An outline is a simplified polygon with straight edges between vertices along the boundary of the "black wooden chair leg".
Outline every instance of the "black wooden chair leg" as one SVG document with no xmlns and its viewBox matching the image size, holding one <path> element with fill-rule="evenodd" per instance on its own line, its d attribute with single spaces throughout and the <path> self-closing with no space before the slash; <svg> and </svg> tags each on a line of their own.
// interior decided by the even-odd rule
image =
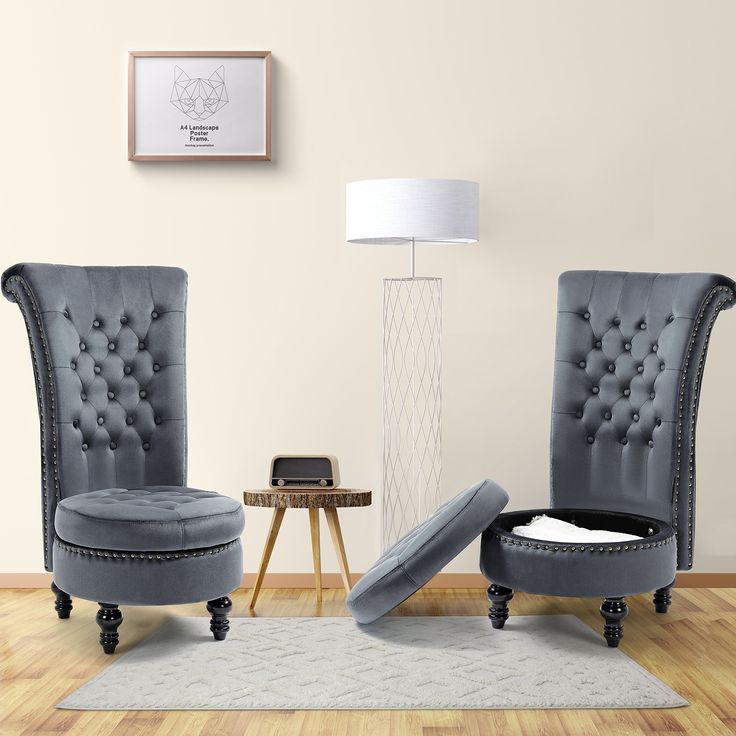
<svg viewBox="0 0 736 736">
<path fill-rule="evenodd" d="M 59 619 L 68 619 L 73 608 L 72 599 L 70 595 L 58 588 L 54 582 L 52 582 L 51 589 L 55 596 L 55 609 Z"/>
<path fill-rule="evenodd" d="M 227 617 L 232 609 L 232 602 L 229 597 L 225 596 L 207 602 L 207 609 L 211 615 L 210 629 L 214 636 L 215 640 L 221 641 L 225 639 L 229 628 L 229 621 Z"/>
<path fill-rule="evenodd" d="M 628 614 L 629 610 L 624 597 L 614 597 L 610 598 L 605 598 L 599 610 L 605 621 L 603 633 L 609 647 L 618 647 L 620 641 L 623 637 L 623 621 Z"/>
<path fill-rule="evenodd" d="M 493 583 L 488 589 L 487 594 L 490 603 L 491 603 L 488 616 L 494 629 L 502 629 L 509 616 L 508 602 L 513 598 L 513 590 Z"/>
<path fill-rule="evenodd" d="M 653 596 L 653 601 L 656 612 L 662 614 L 667 613 L 669 607 L 672 601 L 671 592 L 672 587 L 674 587 L 675 581 L 674 581 L 669 585 L 656 590 Z"/>
<path fill-rule="evenodd" d="M 96 616 L 97 623 L 101 630 L 99 637 L 100 644 L 106 654 L 113 654 L 119 641 L 119 637 L 117 630 L 121 624 L 123 619 L 122 614 L 117 604 L 99 602 L 100 608 Z"/>
</svg>

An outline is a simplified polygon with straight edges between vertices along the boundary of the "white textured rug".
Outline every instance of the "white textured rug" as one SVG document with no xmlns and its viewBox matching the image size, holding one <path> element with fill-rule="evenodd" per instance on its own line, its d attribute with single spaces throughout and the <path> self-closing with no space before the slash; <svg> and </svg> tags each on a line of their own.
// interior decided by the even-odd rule
<svg viewBox="0 0 736 736">
<path fill-rule="evenodd" d="M 499 709 L 540 708 L 650 708 L 683 706 L 688 702 L 622 652 L 605 646 L 604 639 L 572 615 L 512 616 L 503 631 L 494 631 L 486 617 L 388 617 L 368 626 L 358 626 L 351 618 L 234 618 L 226 642 L 215 642 L 209 633 L 207 619 L 192 617 L 174 618 L 57 705 L 61 708 L 99 710 L 271 709 Z"/>
</svg>

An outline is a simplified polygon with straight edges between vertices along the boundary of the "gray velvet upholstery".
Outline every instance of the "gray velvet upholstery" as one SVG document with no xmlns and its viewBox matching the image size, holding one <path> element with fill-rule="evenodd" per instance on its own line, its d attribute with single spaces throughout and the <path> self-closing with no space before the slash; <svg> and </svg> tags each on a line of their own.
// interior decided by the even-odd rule
<svg viewBox="0 0 736 736">
<path fill-rule="evenodd" d="M 186 488 L 186 454 L 185 313 L 188 276 L 181 269 L 160 267 L 85 267 L 19 263 L 2 274 L 3 295 L 20 306 L 27 328 L 36 382 L 41 429 L 44 548 L 46 569 L 53 570 L 55 583 L 67 593 L 99 601 L 155 604 L 213 599 L 225 595 L 240 584 L 242 573 L 242 553 L 239 538 L 243 528 L 243 510 L 236 501 L 213 493 Z"/>
<path fill-rule="evenodd" d="M 157 551 L 188 550 L 219 545 L 239 537 L 244 527 L 243 505 L 233 499 L 216 493 L 173 486 L 153 486 L 141 489 L 105 489 L 72 496 L 61 501 L 57 508 L 55 522 L 57 536 L 68 543 L 94 548 L 136 551 Z"/>
<path fill-rule="evenodd" d="M 482 535 L 480 569 L 492 582 L 508 588 L 545 595 L 614 597 L 644 593 L 668 585 L 674 580 L 676 571 L 676 546 L 675 533 L 671 526 L 650 518 L 611 512 L 559 509 L 539 509 L 501 514 Z M 535 515 L 545 514 L 589 528 L 606 529 L 642 536 L 642 540 L 617 543 L 589 544 L 560 543 L 526 538 L 510 533 L 514 526 L 527 524 Z"/>
<path fill-rule="evenodd" d="M 650 516 L 674 525 L 678 535 L 678 567 L 692 567 L 695 496 L 694 438 L 699 383 L 712 323 L 720 310 L 733 306 L 734 281 L 718 274 L 671 274 L 576 271 L 561 274 L 559 282 L 551 446 L 551 506 L 598 509 Z"/>
<path fill-rule="evenodd" d="M 440 507 L 433 515 L 389 548 L 360 579 L 348 595 L 347 605 L 354 618 L 361 623 L 370 623 L 385 614 L 419 589 L 475 539 L 496 517 L 508 502 L 508 494 L 493 481 L 484 480 L 463 491 Z"/>
<path fill-rule="evenodd" d="M 206 601 L 228 594 L 242 584 L 242 550 L 240 538 L 227 544 L 205 549 L 176 552 L 137 553 L 87 549 L 66 544 L 57 539 L 54 544 L 55 571 L 54 580 L 61 589 L 74 592 L 75 596 L 91 600 L 113 601 L 120 605 L 168 605 Z"/>
<path fill-rule="evenodd" d="M 575 271 L 562 274 L 559 281 L 557 333 L 551 440 L 551 509 L 501 514 L 484 534 L 481 546 L 481 569 L 491 582 L 512 589 L 542 594 L 624 596 L 670 585 L 677 569 L 688 569 L 693 563 L 695 496 L 695 431 L 700 384 L 711 329 L 719 312 L 734 303 L 734 281 L 717 274 L 670 274 Z M 511 528 L 541 513 L 576 517 L 577 524 L 626 531 L 645 537 L 641 542 L 586 546 L 531 540 L 511 534 Z"/>
</svg>

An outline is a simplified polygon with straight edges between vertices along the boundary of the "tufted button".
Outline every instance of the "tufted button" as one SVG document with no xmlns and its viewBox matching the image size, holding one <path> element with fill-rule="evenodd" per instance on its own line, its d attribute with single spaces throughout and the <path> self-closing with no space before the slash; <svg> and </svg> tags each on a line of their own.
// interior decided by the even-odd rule
<svg viewBox="0 0 736 736">
<path fill-rule="evenodd" d="M 662 422 L 661 418 L 657 418 L 656 421 L 656 426 L 659 427 L 661 426 Z"/>
<path fill-rule="evenodd" d="M 591 388 L 593 394 L 598 394 L 600 390 L 598 386 L 595 386 Z"/>
<path fill-rule="evenodd" d="M 160 425 L 162 422 L 162 418 L 158 416 L 154 419 L 156 425 Z"/>
<path fill-rule="evenodd" d="M 117 448 L 117 444 L 113 441 L 112 443 L 111 441 L 109 446 L 111 450 L 115 450 Z"/>
<path fill-rule="evenodd" d="M 650 439 L 648 442 L 648 445 L 651 449 L 654 445 L 654 444 L 653 440 Z"/>
<path fill-rule="evenodd" d="M 148 393 L 144 390 L 140 390 L 139 393 L 139 397 L 142 398 L 146 398 L 147 394 Z"/>
<path fill-rule="evenodd" d="M 78 428 L 79 426 L 79 421 L 78 419 L 74 419 L 72 422 L 72 426 L 75 428 Z"/>
<path fill-rule="evenodd" d="M 615 364 L 609 364 L 608 369 L 609 372 L 615 372 Z"/>
<path fill-rule="evenodd" d="M 616 317 L 612 320 L 613 325 L 619 326 L 621 323 L 621 322 L 620 318 Z"/>
<path fill-rule="evenodd" d="M 84 392 L 83 391 L 80 395 L 80 397 L 82 401 L 86 401 L 87 397 L 86 393 Z"/>
<path fill-rule="evenodd" d="M 637 372 L 639 373 L 643 373 L 644 369 L 644 368 L 643 364 L 641 364 L 637 366 Z"/>
<path fill-rule="evenodd" d="M 100 374 L 101 372 L 101 368 L 99 365 L 95 365 L 93 369 L 95 374 Z"/>
<path fill-rule="evenodd" d="M 110 391 L 108 391 L 107 394 L 108 399 L 112 400 L 113 398 L 114 400 L 115 396 L 114 392 Z"/>
<path fill-rule="evenodd" d="M 582 315 L 585 320 L 589 320 L 591 316 L 589 312 L 586 311 L 583 315 Z"/>
<path fill-rule="evenodd" d="M 673 322 L 675 318 L 672 314 L 668 316 L 667 321 L 669 323 Z"/>
<path fill-rule="evenodd" d="M 590 436 L 587 436 L 586 440 L 588 444 L 593 444 L 594 440 L 594 437 L 589 435 Z"/>
<path fill-rule="evenodd" d="M 161 366 L 159 364 L 155 363 L 153 366 L 153 371 L 156 372 L 160 371 Z"/>
<path fill-rule="evenodd" d="M 611 412 L 610 411 L 606 411 L 604 414 L 604 417 L 606 420 L 610 420 L 612 416 Z"/>
<path fill-rule="evenodd" d="M 583 412 L 580 410 L 578 410 L 575 414 L 576 417 L 580 419 L 583 415 Z"/>
<path fill-rule="evenodd" d="M 652 345 L 652 352 L 655 352 L 655 354 L 658 350 L 659 349 L 658 344 L 656 344 L 656 343 Z"/>
<path fill-rule="evenodd" d="M 144 350 L 146 346 L 145 342 L 141 340 L 138 345 L 138 346 L 140 350 Z"/>
<path fill-rule="evenodd" d="M 120 323 L 123 324 L 127 324 L 128 322 L 128 317 L 124 315 L 120 317 Z"/>
<path fill-rule="evenodd" d="M 77 365 L 75 361 L 72 361 L 70 364 L 70 368 L 73 370 L 75 370 L 77 369 Z"/>
<path fill-rule="evenodd" d="M 620 444 L 625 445 L 629 442 L 628 441 L 627 437 L 622 437 L 620 440 Z"/>
<path fill-rule="evenodd" d="M 127 416 L 126 419 L 126 424 L 128 425 L 132 425 L 134 420 L 133 417 L 129 416 Z"/>
<path fill-rule="evenodd" d="M 93 319 L 93 327 L 98 328 L 101 326 L 101 323 L 99 319 L 95 319 L 94 321 Z"/>
<path fill-rule="evenodd" d="M 82 451 L 87 451 L 88 447 L 87 443 L 83 443 L 81 447 Z"/>
<path fill-rule="evenodd" d="M 634 422 L 638 422 L 640 418 L 638 414 L 636 413 L 634 413 L 632 417 L 632 419 Z"/>
<path fill-rule="evenodd" d="M 660 365 L 660 371 L 664 371 L 665 369 L 665 365 L 666 364 L 662 363 Z"/>
<path fill-rule="evenodd" d="M 602 343 L 600 340 L 596 340 L 594 344 L 595 348 L 599 349 L 602 347 Z"/>
<path fill-rule="evenodd" d="M 152 319 L 156 319 L 159 317 L 159 313 L 158 312 L 154 310 L 151 314 Z"/>
<path fill-rule="evenodd" d="M 584 360 L 580 360 L 582 361 L 579 361 L 578 365 L 580 368 L 584 368 L 586 367 L 586 363 Z"/>
<path fill-rule="evenodd" d="M 649 397 L 650 399 L 654 399 L 655 397 L 655 392 L 651 391 L 653 392 L 650 392 Z"/>
<path fill-rule="evenodd" d="M 80 342 L 79 347 L 80 351 L 85 351 L 86 349 L 86 345 L 84 342 Z"/>
<path fill-rule="evenodd" d="M 645 330 L 647 327 L 647 323 L 643 321 L 642 321 L 639 326 L 639 327 L 641 330 Z"/>
<path fill-rule="evenodd" d="M 125 366 L 124 368 L 124 372 L 126 375 L 130 375 L 132 371 L 132 368 L 129 366 Z"/>
<path fill-rule="evenodd" d="M 97 424 L 100 425 L 104 424 L 104 418 L 101 416 L 100 415 L 97 419 Z"/>
<path fill-rule="evenodd" d="M 627 342 L 624 346 L 625 350 L 630 351 L 632 347 L 631 343 Z"/>
<path fill-rule="evenodd" d="M 631 389 L 629 388 L 627 388 L 623 390 L 623 395 L 628 397 L 631 393 Z"/>
<path fill-rule="evenodd" d="M 63 316 L 69 320 L 70 314 L 68 310 L 68 309 L 64 309 L 62 312 Z"/>
<path fill-rule="evenodd" d="M 150 450 L 150 443 L 148 442 L 144 442 L 142 446 L 144 451 L 146 451 Z"/>
<path fill-rule="evenodd" d="M 115 349 L 115 343 L 111 342 L 107 344 L 110 351 L 114 351 Z"/>
</svg>

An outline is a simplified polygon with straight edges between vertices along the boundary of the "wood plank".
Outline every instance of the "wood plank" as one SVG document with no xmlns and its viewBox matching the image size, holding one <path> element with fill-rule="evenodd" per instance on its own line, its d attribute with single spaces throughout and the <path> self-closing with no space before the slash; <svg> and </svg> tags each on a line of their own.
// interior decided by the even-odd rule
<svg viewBox="0 0 736 736">
<path fill-rule="evenodd" d="M 96 603 L 76 599 L 70 620 L 56 619 L 50 590 L 0 590 L 0 736 L 21 736 L 72 733 L 76 736 L 130 736 L 140 734 L 159 736 L 224 736 L 235 733 L 256 736 L 328 734 L 332 736 L 485 736 L 489 734 L 564 736 L 602 736 L 703 734 L 725 736 L 736 732 L 736 590 L 675 589 L 672 607 L 667 615 L 655 614 L 649 595 L 632 597 L 621 649 L 692 702 L 690 707 L 664 710 L 388 711 L 209 711 L 96 712 L 55 710 L 53 705 L 115 660 L 102 654 L 97 642 Z M 280 589 L 262 588 L 259 600 L 258 616 L 346 616 L 343 589 L 324 589 L 322 605 L 308 588 Z M 485 615 L 487 607 L 484 589 L 424 589 L 400 606 L 398 615 Z M 207 616 L 204 604 L 166 607 L 125 607 L 119 654 L 129 650 L 172 616 L 189 615 Z M 511 604 L 512 614 L 574 614 L 599 633 L 602 624 L 596 600 L 552 598 L 517 593 Z M 233 616 L 253 616 L 248 607 L 248 591 L 242 588 L 233 594 Z"/>
</svg>

